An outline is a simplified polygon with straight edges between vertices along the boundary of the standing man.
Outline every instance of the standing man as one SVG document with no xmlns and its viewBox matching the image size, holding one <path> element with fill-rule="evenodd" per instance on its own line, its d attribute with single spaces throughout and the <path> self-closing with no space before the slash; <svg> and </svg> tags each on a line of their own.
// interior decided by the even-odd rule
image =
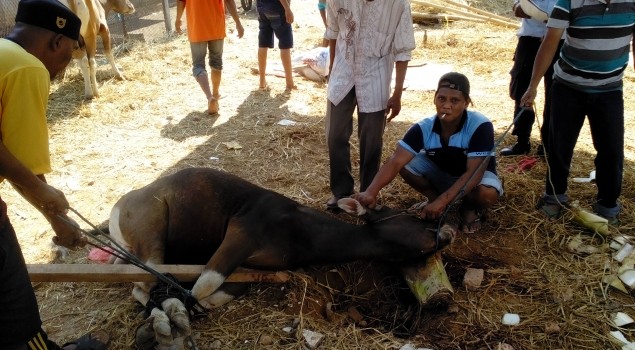
<svg viewBox="0 0 635 350">
<path fill-rule="evenodd" d="M 274 48 L 274 36 L 278 38 L 278 46 L 280 50 L 280 54 L 281 62 L 285 72 L 286 90 L 288 92 L 296 88 L 293 81 L 293 74 L 291 58 L 291 49 L 293 46 L 293 35 L 292 24 L 295 19 L 288 0 L 257 0 L 257 6 L 259 27 L 258 42 L 258 54 L 257 54 L 259 70 L 259 89 L 263 90 L 268 88 L 266 80 L 266 72 L 268 48 Z"/>
<path fill-rule="evenodd" d="M 242 38 L 244 30 L 240 20 L 234 0 L 181 0 L 177 0 L 177 11 L 175 23 L 176 32 L 181 34 L 181 20 L 184 10 L 187 10 L 186 16 L 189 40 L 192 55 L 193 75 L 208 99 L 208 114 L 217 114 L 219 110 L 219 87 L 221 82 L 223 61 L 222 57 L 224 42 L 226 35 L 225 8 L 226 6 L 236 25 L 238 37 Z M 209 50 L 209 63 L 211 70 L 212 89 L 210 90 L 209 81 L 206 70 L 205 59 Z"/>
<path fill-rule="evenodd" d="M 47 218 L 55 232 L 54 243 L 68 247 L 82 246 L 86 243 L 75 224 L 65 215 L 69 205 L 63 193 L 47 184 L 43 174 L 51 170 L 50 164 L 46 118 L 50 81 L 65 68 L 71 59 L 73 50 L 77 48 L 81 23 L 78 17 L 57 0 L 22 0 L 18 5 L 15 28 L 0 43 L 0 181 L 5 179 L 11 182 L 15 189 Z M 35 294 L 32 287 L 18 240 L 8 217 L 6 204 L 0 199 L 0 348 L 9 350 L 60 349 L 57 345 L 49 340 L 43 330 Z M 99 331 L 90 333 L 67 345 L 63 349 L 105 349 L 109 339 L 106 333 Z"/>
<path fill-rule="evenodd" d="M 538 83 L 547 70 L 558 47 L 558 43 L 564 32 L 566 37 L 558 60 L 554 66 L 555 75 L 552 90 L 547 160 L 548 164 L 545 193 L 538 204 L 538 209 L 551 217 L 558 217 L 568 202 L 567 183 L 571 161 L 579 133 L 587 116 L 596 153 L 595 163 L 598 193 L 593 207 L 596 213 L 608 219 L 609 223 L 616 224 L 620 210 L 618 199 L 621 193 L 624 152 L 624 121 L 623 76 L 629 60 L 629 53 L 635 22 L 635 0 L 558 0 L 547 23 L 548 30 L 537 54 L 529 87 L 522 98 L 521 104 L 528 107 L 533 105 Z"/>
<path fill-rule="evenodd" d="M 548 15 L 554 7 L 556 0 L 532 0 L 526 2 L 531 6 L 535 6 L 534 11 L 527 11 L 535 14 L 535 18 L 524 12 L 519 0 L 515 0 L 513 6 L 515 16 L 521 18 L 521 26 L 517 34 L 518 40 L 514 55 L 514 64 L 510 72 L 511 77 L 510 84 L 510 96 L 515 102 L 513 118 L 520 112 L 522 106 L 520 101 L 529 84 L 536 55 L 547 29 L 546 22 Z M 517 143 L 510 147 L 504 148 L 500 151 L 501 156 L 510 156 L 526 154 L 531 151 L 530 137 L 536 113 L 532 110 L 525 110 L 514 124 L 512 135 L 517 135 Z M 537 153 L 540 157 L 544 155 L 544 145 L 547 140 L 547 131 L 549 122 L 550 98 L 550 91 L 553 79 L 553 66 L 559 55 L 555 55 L 543 78 L 545 96 L 543 110 L 543 120 L 541 124 L 541 136 L 542 144 L 538 145 Z M 560 40 L 559 47 L 564 43 Z"/>
<path fill-rule="evenodd" d="M 373 1 L 327 0 L 327 28 L 326 35 L 329 40 L 330 59 L 326 124 L 326 133 L 330 164 L 330 188 L 333 195 L 327 202 L 327 209 L 337 209 L 337 199 L 354 194 L 354 180 L 352 176 L 349 139 L 352 133 L 353 112 L 357 107 L 360 157 L 359 161 L 360 175 L 360 192 L 364 191 L 372 181 L 379 168 L 383 144 L 383 133 L 385 124 L 398 115 L 401 108 L 401 96 L 408 63 L 415 45 L 412 17 L 408 0 L 396 0 L 392 1 L 380 0 Z M 391 97 L 390 93 L 393 66 L 396 70 L 395 86 Z"/>
</svg>

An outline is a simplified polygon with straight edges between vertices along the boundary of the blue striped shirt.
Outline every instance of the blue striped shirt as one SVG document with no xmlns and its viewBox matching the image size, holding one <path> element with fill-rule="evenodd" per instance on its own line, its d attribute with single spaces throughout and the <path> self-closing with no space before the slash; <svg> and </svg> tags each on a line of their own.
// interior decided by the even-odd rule
<svg viewBox="0 0 635 350">
<path fill-rule="evenodd" d="M 629 60 L 630 43 L 632 38 L 635 21 L 635 0 L 612 0 L 608 2 L 604 0 L 558 0 L 547 23 L 548 27 L 566 29 L 564 45 L 560 53 L 560 58 L 554 66 L 554 75 L 556 79 L 574 88 L 588 92 L 597 92 L 617 90 L 621 90 L 623 76 Z"/>
</svg>

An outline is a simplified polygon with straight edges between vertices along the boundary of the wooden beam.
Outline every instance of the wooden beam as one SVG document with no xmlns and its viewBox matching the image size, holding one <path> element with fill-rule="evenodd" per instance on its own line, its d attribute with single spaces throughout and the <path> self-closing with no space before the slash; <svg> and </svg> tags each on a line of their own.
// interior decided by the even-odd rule
<svg viewBox="0 0 635 350">
<path fill-rule="evenodd" d="M 512 22 L 511 20 L 482 10 L 475 9 L 466 5 L 466 7 L 473 11 L 478 10 L 478 13 L 471 12 L 453 7 L 443 4 L 438 3 L 433 0 L 411 0 L 411 2 L 417 4 L 432 7 L 440 10 L 475 19 L 479 19 L 487 22 L 513 28 L 520 28 L 520 23 L 516 22 Z"/>
<path fill-rule="evenodd" d="M 416 20 L 441 21 L 450 21 L 463 20 L 477 22 L 481 23 L 486 22 L 482 19 L 469 17 L 459 15 L 445 14 L 422 13 L 416 12 L 412 12 L 412 18 Z"/>
<path fill-rule="evenodd" d="M 156 277 L 150 273 L 134 265 L 122 264 L 26 264 L 32 282 L 148 282 L 155 281 Z M 252 282 L 283 283 L 289 280 L 289 273 L 278 271 L 265 271 L 239 268 L 227 278 L 226 282 Z M 161 273 L 169 273 L 182 282 L 191 282 L 197 280 L 205 265 L 157 265 L 152 268 Z"/>
</svg>

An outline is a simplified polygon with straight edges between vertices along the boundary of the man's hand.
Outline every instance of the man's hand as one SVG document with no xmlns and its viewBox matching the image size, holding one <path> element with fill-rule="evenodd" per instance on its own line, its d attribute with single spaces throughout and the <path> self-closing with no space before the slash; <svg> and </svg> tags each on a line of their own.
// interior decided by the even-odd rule
<svg viewBox="0 0 635 350">
<path fill-rule="evenodd" d="M 31 189 L 17 186 L 16 188 L 24 195 L 27 200 L 35 206 L 38 210 L 51 216 L 55 216 L 60 214 L 64 215 L 68 212 L 69 204 L 62 192 L 42 181 L 38 181 L 37 186 Z"/>
<path fill-rule="evenodd" d="M 83 235 L 79 229 L 79 225 L 73 220 L 65 215 L 59 215 L 59 216 L 51 219 L 50 223 L 56 235 L 52 239 L 55 244 L 71 249 L 85 246 L 87 242 L 87 238 Z"/>
<path fill-rule="evenodd" d="M 439 218 L 443 213 L 445 209 L 445 205 L 444 205 L 438 201 L 434 201 L 429 203 L 423 207 L 419 215 L 422 219 L 429 220 L 435 220 Z"/>
<path fill-rule="evenodd" d="M 352 198 L 356 200 L 365 207 L 372 209 L 374 209 L 376 205 L 376 197 L 366 192 L 362 192 L 355 194 L 351 195 L 351 199 Z"/>
<path fill-rule="evenodd" d="M 513 11 L 515 16 L 519 18 L 530 18 L 530 16 L 525 13 L 519 3 L 520 2 L 515 2 L 513 6 Z"/>
<path fill-rule="evenodd" d="M 177 34 L 181 34 L 182 33 L 182 29 L 181 28 L 182 22 L 180 18 L 177 18 L 175 21 L 175 31 Z"/>
<path fill-rule="evenodd" d="M 389 122 L 399 114 L 401 109 L 401 98 L 393 96 L 389 98 L 387 103 L 387 107 L 385 111 L 385 115 L 387 116 L 387 122 Z"/>
<path fill-rule="evenodd" d="M 536 89 L 529 86 L 528 88 L 521 98 L 520 105 L 521 107 L 532 108 L 536 97 L 537 93 Z"/>
<path fill-rule="evenodd" d="M 239 22 L 237 22 L 236 25 L 236 27 L 238 38 L 242 38 L 244 34 L 244 29 L 241 23 Z"/>
<path fill-rule="evenodd" d="M 287 23 L 292 24 L 294 21 L 294 15 L 290 8 L 289 9 L 285 11 L 285 15 L 286 21 Z"/>
</svg>

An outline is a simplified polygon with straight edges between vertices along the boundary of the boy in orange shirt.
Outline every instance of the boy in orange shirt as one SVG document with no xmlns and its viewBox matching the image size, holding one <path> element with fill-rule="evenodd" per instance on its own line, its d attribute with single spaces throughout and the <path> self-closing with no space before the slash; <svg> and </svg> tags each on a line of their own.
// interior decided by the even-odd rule
<svg viewBox="0 0 635 350">
<path fill-rule="evenodd" d="M 177 33 L 181 33 L 181 20 L 183 13 L 187 8 L 186 18 L 193 63 L 193 75 L 208 99 L 208 114 L 216 114 L 219 110 L 219 90 L 222 74 L 222 57 L 224 41 L 226 34 L 225 11 L 226 6 L 236 25 L 238 37 L 242 38 L 244 30 L 240 20 L 234 0 L 200 0 L 194 1 L 178 0 L 175 27 Z M 210 90 L 209 81 L 205 67 L 205 59 L 209 50 L 209 63 L 211 70 L 212 89 Z"/>
</svg>

